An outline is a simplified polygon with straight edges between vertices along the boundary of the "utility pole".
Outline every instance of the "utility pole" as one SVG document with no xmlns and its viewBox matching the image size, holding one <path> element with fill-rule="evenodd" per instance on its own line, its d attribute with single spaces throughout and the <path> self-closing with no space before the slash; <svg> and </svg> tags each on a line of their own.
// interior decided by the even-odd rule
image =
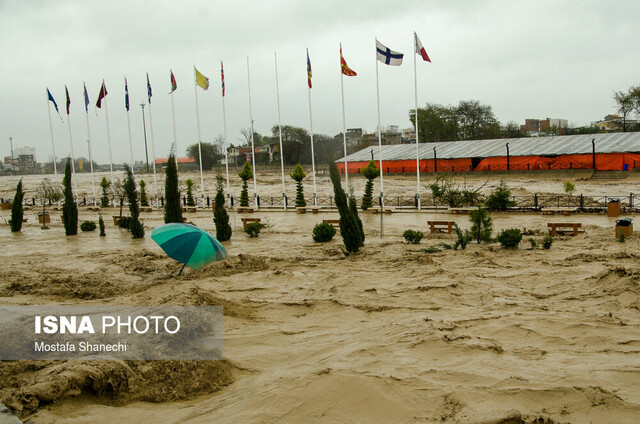
<svg viewBox="0 0 640 424">
<path fill-rule="evenodd" d="M 16 171 L 15 170 L 15 164 L 14 153 L 12 141 L 12 136 L 9 136 L 10 143 L 11 147 L 11 151 L 12 165 L 12 170 Z"/>
<path fill-rule="evenodd" d="M 149 172 L 148 153 L 147 141 L 146 130 L 146 126 L 144 112 L 145 103 L 143 102 L 142 101 L 140 105 L 142 109 L 143 125 L 144 137 L 145 143 L 145 147 L 146 165 L 146 169 L 147 173 Z"/>
</svg>

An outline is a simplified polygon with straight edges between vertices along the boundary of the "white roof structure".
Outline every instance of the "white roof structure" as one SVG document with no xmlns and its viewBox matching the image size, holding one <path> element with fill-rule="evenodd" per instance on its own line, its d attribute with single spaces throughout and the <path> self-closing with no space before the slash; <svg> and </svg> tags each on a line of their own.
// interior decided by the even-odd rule
<svg viewBox="0 0 640 424">
<path fill-rule="evenodd" d="M 433 159 L 435 147 L 438 159 L 503 157 L 507 155 L 507 142 L 509 146 L 509 156 L 553 156 L 571 154 L 592 154 L 592 140 L 595 140 L 595 153 L 640 153 L 640 132 L 597 134 L 545 137 L 533 137 L 506 139 L 471 140 L 429 143 L 419 143 L 419 159 Z M 416 159 L 416 144 L 382 145 L 382 157 L 383 161 Z M 373 160 L 379 160 L 379 149 L 377 145 L 373 145 L 347 156 L 347 162 L 371 161 L 371 151 L 373 151 Z M 341 158 L 335 162 L 342 162 L 345 158 Z"/>
</svg>

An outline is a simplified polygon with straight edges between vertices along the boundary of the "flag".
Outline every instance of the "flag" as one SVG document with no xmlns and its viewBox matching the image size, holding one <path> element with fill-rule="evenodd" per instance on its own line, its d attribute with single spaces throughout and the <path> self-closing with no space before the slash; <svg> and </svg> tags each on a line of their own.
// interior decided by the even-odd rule
<svg viewBox="0 0 640 424">
<path fill-rule="evenodd" d="M 209 87 L 209 79 L 202 74 L 194 67 L 196 78 L 196 84 L 202 88 L 203 90 L 207 90 Z"/>
<path fill-rule="evenodd" d="M 377 60 L 387 65 L 394 66 L 401 66 L 403 58 L 403 54 L 398 52 L 393 51 L 383 45 L 376 39 Z"/>
<path fill-rule="evenodd" d="M 128 85 L 126 77 L 125 78 L 125 106 L 127 111 L 129 111 L 129 100 Z"/>
<path fill-rule="evenodd" d="M 151 104 L 152 90 L 149 79 L 149 76 L 147 72 L 147 82 L 148 98 L 149 104 Z"/>
<path fill-rule="evenodd" d="M 84 92 L 84 96 L 85 108 L 87 114 L 88 112 L 88 106 L 90 102 L 89 99 L 86 87 L 86 85 L 83 81 Z"/>
<path fill-rule="evenodd" d="M 171 92 L 168 94 L 170 94 L 177 90 L 177 83 L 173 73 L 172 70 L 170 70 L 171 74 Z"/>
<path fill-rule="evenodd" d="M 357 76 L 357 73 L 350 68 L 343 57 L 342 52 L 342 48 L 340 45 L 340 59 L 342 75 L 343 74 L 347 76 Z"/>
<path fill-rule="evenodd" d="M 101 108 L 101 103 L 103 98 L 108 94 L 104 81 L 103 82 L 103 83 L 100 90 L 96 104 L 97 109 L 98 108 Z"/>
<path fill-rule="evenodd" d="M 431 64 L 431 61 L 426 51 L 418 37 L 416 33 L 414 31 L 415 43 L 415 53 L 421 55 L 424 61 L 430 62 Z"/>
<path fill-rule="evenodd" d="M 53 97 L 48 88 L 47 87 L 48 100 L 52 102 L 53 103 L 57 113 L 59 114 L 59 110 L 56 102 Z"/>
<path fill-rule="evenodd" d="M 66 102 L 66 107 L 67 115 L 70 115 L 70 105 L 71 103 L 69 94 L 67 86 L 65 84 Z"/>
<path fill-rule="evenodd" d="M 224 74 L 224 70 L 223 63 L 221 60 L 221 83 L 222 95 L 224 98 L 225 94 L 225 87 Z"/>
<path fill-rule="evenodd" d="M 311 64 L 309 56 L 308 49 L 307 50 L 307 66 L 308 86 L 310 90 L 312 87 L 312 71 Z"/>
</svg>

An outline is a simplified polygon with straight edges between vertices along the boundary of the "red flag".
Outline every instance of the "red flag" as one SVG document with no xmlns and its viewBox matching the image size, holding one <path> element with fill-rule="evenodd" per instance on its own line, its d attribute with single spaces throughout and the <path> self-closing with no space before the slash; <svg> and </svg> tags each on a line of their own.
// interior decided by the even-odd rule
<svg viewBox="0 0 640 424">
<path fill-rule="evenodd" d="M 342 52 L 342 48 L 340 45 L 340 56 L 341 70 L 342 74 L 346 75 L 347 76 L 357 76 L 357 73 L 350 68 L 343 57 Z"/>
<path fill-rule="evenodd" d="M 224 98 L 225 94 L 225 87 L 224 74 L 224 70 L 223 63 L 221 60 L 221 81 L 222 95 Z"/>
<path fill-rule="evenodd" d="M 173 93 L 177 88 L 177 83 L 173 73 L 172 70 L 170 70 L 171 74 L 171 91 L 169 94 Z"/>
<path fill-rule="evenodd" d="M 421 55 L 424 61 L 430 62 L 431 64 L 431 61 L 425 49 L 419 39 L 416 33 L 414 31 L 415 41 L 415 53 Z"/>
<path fill-rule="evenodd" d="M 311 64 L 309 56 L 308 49 L 307 50 L 307 66 L 308 86 L 310 90 L 312 87 L 312 71 Z"/>
<path fill-rule="evenodd" d="M 100 90 L 96 104 L 97 108 L 101 108 L 101 103 L 103 98 L 108 94 L 104 81 L 103 82 L 103 83 Z"/>
</svg>

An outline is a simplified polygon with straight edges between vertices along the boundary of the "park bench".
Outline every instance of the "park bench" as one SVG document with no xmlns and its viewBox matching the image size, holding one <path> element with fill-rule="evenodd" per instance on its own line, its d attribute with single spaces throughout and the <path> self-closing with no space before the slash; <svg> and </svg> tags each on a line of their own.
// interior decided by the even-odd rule
<svg viewBox="0 0 640 424">
<path fill-rule="evenodd" d="M 478 207 L 449 207 L 447 210 L 453 214 L 465 214 L 469 213 L 478 209 Z"/>
<path fill-rule="evenodd" d="M 335 229 L 339 230 L 340 219 L 325 219 L 324 218 L 323 223 L 332 225 Z"/>
<path fill-rule="evenodd" d="M 261 219 L 259 218 L 241 218 L 243 225 L 243 229 L 245 229 L 248 223 L 252 223 L 254 222 L 261 223 Z"/>
<path fill-rule="evenodd" d="M 578 207 L 549 207 L 547 208 L 542 208 L 541 210 L 544 214 L 548 215 L 552 215 L 555 213 L 561 213 L 566 216 L 570 216 L 573 213 L 578 211 Z"/>
<path fill-rule="evenodd" d="M 566 234 L 575 236 L 579 234 L 584 232 L 581 223 L 549 223 L 547 224 L 549 232 L 552 236 Z"/>
<path fill-rule="evenodd" d="M 426 221 L 430 228 L 430 232 L 433 233 L 437 232 L 435 231 L 452 233 L 454 231 L 455 221 Z"/>
<path fill-rule="evenodd" d="M 238 207 L 236 211 L 238 212 L 236 213 L 252 213 L 254 212 L 253 208 L 247 207 Z"/>
</svg>

